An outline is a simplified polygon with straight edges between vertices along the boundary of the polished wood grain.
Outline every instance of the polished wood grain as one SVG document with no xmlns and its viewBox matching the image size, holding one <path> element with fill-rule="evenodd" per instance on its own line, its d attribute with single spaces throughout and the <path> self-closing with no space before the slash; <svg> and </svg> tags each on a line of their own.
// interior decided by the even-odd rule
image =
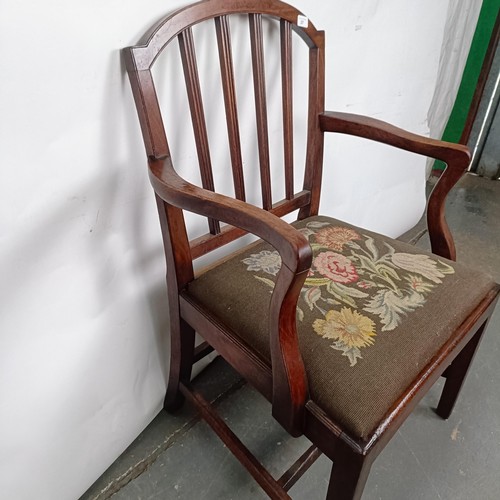
<svg viewBox="0 0 500 500">
<path fill-rule="evenodd" d="M 250 35 L 255 101 L 257 128 L 258 150 L 261 179 L 262 197 L 263 208 L 268 211 L 272 205 L 269 148 L 267 110 L 263 41 L 262 24 L 262 14 L 249 14 Z"/>
<path fill-rule="evenodd" d="M 472 362 L 476 353 L 484 331 L 486 327 L 486 321 L 474 335 L 443 374 L 446 379 L 444 388 L 436 410 L 437 414 L 444 419 L 448 419 L 453 409 Z"/>
<path fill-rule="evenodd" d="M 179 34 L 178 38 L 188 97 L 200 169 L 202 184 L 203 188 L 213 191 L 215 190 L 213 176 L 205 117 L 198 72 L 195 52 L 193 35 L 190 27 Z M 208 222 L 211 235 L 220 233 L 220 223 L 215 219 L 209 217 Z"/>
<path fill-rule="evenodd" d="M 224 99 L 227 126 L 235 193 L 235 198 L 245 201 L 245 192 L 243 172 L 243 166 L 240 139 L 234 73 L 231 44 L 229 22 L 227 16 L 221 16 L 215 18 L 220 67 Z"/>
<path fill-rule="evenodd" d="M 318 118 L 320 113 L 324 111 L 324 67 L 325 63 L 324 58 L 324 32 L 319 32 L 317 37 L 318 39 L 318 46 L 310 48 L 309 55 L 309 76 L 308 80 L 309 84 L 308 109 L 307 136 L 306 163 L 304 182 L 304 189 L 311 192 L 311 204 L 307 207 L 303 207 L 299 212 L 298 218 L 301 219 L 318 214 L 321 194 L 321 186 L 323 163 L 323 151 L 324 147 L 323 132 L 320 127 Z"/>
<path fill-rule="evenodd" d="M 325 37 L 310 21 L 303 28 L 296 25 L 300 11 L 278 0 L 205 0 L 185 7 L 162 19 L 145 35 L 137 46 L 124 49 L 124 57 L 142 130 L 151 182 L 155 192 L 166 257 L 171 339 L 171 365 L 164 407 L 171 411 L 177 409 L 186 398 L 197 407 L 205 419 L 271 498 L 289 498 L 286 491 L 322 452 L 334 462 L 326 498 L 339 500 L 360 498 L 372 463 L 421 399 L 440 376 L 447 377 L 437 412 L 444 418 L 448 417 L 455 403 L 487 322 L 498 299 L 499 288 L 492 288 L 434 356 L 389 410 L 368 440 L 361 440 L 351 435 L 309 398 L 309 388 L 297 336 L 296 311 L 297 300 L 312 263 L 312 250 L 305 235 L 280 218 L 298 210 L 299 220 L 317 214 L 320 206 L 324 140 L 325 133 L 348 134 L 442 160 L 448 166 L 428 199 L 427 219 L 434 254 L 453 259 L 456 255 L 453 239 L 445 219 L 444 203 L 447 194 L 470 164 L 468 148 L 416 135 L 372 118 L 325 110 Z M 188 285 L 194 280 L 193 261 L 249 233 L 269 242 L 280 255 L 282 263 L 271 298 L 269 313 L 269 333 L 270 359 L 265 359 L 188 293 Z M 214 349 L 270 402 L 273 416 L 293 436 L 305 435 L 313 444 L 278 480 L 273 479 L 201 396 L 190 388 L 191 366 Z M 174 167 L 152 76 L 151 69 L 162 50 L 173 40 L 178 40 L 190 111 L 181 120 L 191 117 L 201 175 L 201 187 L 184 180 Z M 192 26 L 206 21 L 211 23 L 219 60 L 230 161 L 227 167 L 233 179 L 234 198 L 215 192 L 207 129 Z M 251 57 L 248 62 L 253 79 L 262 203 L 262 208 L 246 202 L 242 149 L 231 38 L 230 19 L 233 14 L 247 17 Z M 265 49 L 279 51 L 281 68 L 281 103 L 283 116 L 284 174 L 284 200 L 272 200 L 263 27 L 264 22 L 278 23 L 280 36 L 275 48 Z M 294 37 L 305 43 L 308 51 L 308 81 L 306 166 L 301 191 L 295 192 L 293 145 L 294 135 L 292 46 Z M 189 240 L 184 218 L 185 210 L 206 217 L 209 222 L 209 233 Z M 195 330 L 206 340 L 195 349 Z"/>
<path fill-rule="evenodd" d="M 427 210 L 427 220 L 430 240 L 433 253 L 452 260 L 456 260 L 456 253 L 453 239 L 445 218 L 445 197 L 467 169 L 471 161 L 469 149 L 462 145 L 444 142 L 411 133 L 379 120 L 364 116 L 335 112 L 324 112 L 319 115 L 320 124 L 323 131 L 353 135 L 386 144 L 422 155 L 441 160 L 447 164 L 446 169 L 433 190 L 429 198 Z"/>
<path fill-rule="evenodd" d="M 279 485 L 287 492 L 302 476 L 308 469 L 322 454 L 321 450 L 316 445 L 311 445 L 278 480 Z"/>
<path fill-rule="evenodd" d="M 283 117 L 284 165 L 285 195 L 286 199 L 292 199 L 294 191 L 293 158 L 294 149 L 293 136 L 293 94 L 292 53 L 292 29 L 291 25 L 288 21 L 281 19 L 280 24 L 281 58 L 282 99 Z"/>
<path fill-rule="evenodd" d="M 233 241 L 249 232 L 238 227 L 230 225 L 227 225 L 222 228 L 220 233 L 216 235 L 208 234 L 195 238 L 190 241 L 192 259 L 195 259 L 225 244 Z M 310 192 L 306 191 L 297 192 L 290 200 L 282 200 L 273 204 L 269 212 L 278 217 L 281 217 L 310 204 Z"/>
</svg>

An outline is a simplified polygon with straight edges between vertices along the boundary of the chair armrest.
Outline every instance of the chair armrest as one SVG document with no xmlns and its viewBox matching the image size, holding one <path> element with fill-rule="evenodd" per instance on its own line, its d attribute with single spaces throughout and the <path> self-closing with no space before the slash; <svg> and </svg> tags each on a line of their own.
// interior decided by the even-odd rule
<svg viewBox="0 0 500 500">
<path fill-rule="evenodd" d="M 163 159 L 149 159 L 149 176 L 156 194 L 166 202 L 174 206 L 233 225 L 258 236 L 272 245 L 280 254 L 282 263 L 273 292 L 269 311 L 273 390 L 272 403 L 274 417 L 294 436 L 302 435 L 305 406 L 308 396 L 308 385 L 302 358 L 299 347 L 296 326 L 296 307 L 298 298 L 312 261 L 312 250 L 306 237 L 298 230 L 270 212 L 245 202 L 212 192 L 189 183 L 176 173 L 168 157 Z"/>
<path fill-rule="evenodd" d="M 454 243 L 444 215 L 444 202 L 448 193 L 467 169 L 471 159 L 469 149 L 465 146 L 432 139 L 409 132 L 379 120 L 365 116 L 345 113 L 328 111 L 319 115 L 320 127 L 323 132 L 334 132 L 357 136 L 389 145 L 415 153 L 431 157 L 445 162 L 447 166 L 429 197 L 427 208 L 427 222 L 432 251 L 436 254 L 456 261 L 456 253 Z"/>
<path fill-rule="evenodd" d="M 310 268 L 312 256 L 312 252 L 308 241 L 302 233 L 275 215 L 254 205 L 198 187 L 188 182 L 178 175 L 173 168 L 169 159 L 155 159 L 149 161 L 149 176 L 155 192 L 165 201 L 177 207 L 236 226 L 261 238 L 275 247 L 280 254 L 283 264 L 294 273 L 299 273 Z"/>
<path fill-rule="evenodd" d="M 366 116 L 339 112 L 328 111 L 319 115 L 320 127 L 323 132 L 334 132 L 357 136 L 383 143 L 415 153 L 441 160 L 448 164 L 450 168 L 463 170 L 467 168 L 470 157 L 468 148 L 462 145 L 441 141 L 412 133 L 383 121 Z"/>
</svg>

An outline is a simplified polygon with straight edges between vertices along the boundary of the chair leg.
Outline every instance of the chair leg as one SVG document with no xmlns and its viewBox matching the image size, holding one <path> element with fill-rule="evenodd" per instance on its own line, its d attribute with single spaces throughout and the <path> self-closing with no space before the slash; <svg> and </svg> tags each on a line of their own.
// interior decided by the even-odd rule
<svg viewBox="0 0 500 500">
<path fill-rule="evenodd" d="M 169 378 L 164 404 L 165 410 L 172 412 L 180 408 L 184 402 L 184 397 L 179 388 L 179 383 L 189 384 L 194 359 L 195 332 L 193 328 L 185 322 L 182 318 L 178 318 L 178 321 L 171 321 L 171 348 Z"/>
<path fill-rule="evenodd" d="M 371 461 L 365 456 L 360 455 L 346 449 L 342 456 L 337 458 L 333 463 L 326 500 L 357 500 L 361 498 L 371 467 Z"/>
<path fill-rule="evenodd" d="M 444 419 L 448 419 L 458 398 L 462 386 L 464 382 L 469 368 L 479 345 L 486 323 L 484 323 L 447 369 L 445 373 L 446 381 L 436 411 L 439 416 Z"/>
</svg>

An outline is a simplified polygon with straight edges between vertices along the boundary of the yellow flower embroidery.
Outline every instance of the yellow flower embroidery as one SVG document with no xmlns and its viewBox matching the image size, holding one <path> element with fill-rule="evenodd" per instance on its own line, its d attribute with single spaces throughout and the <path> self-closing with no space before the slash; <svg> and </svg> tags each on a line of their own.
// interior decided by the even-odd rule
<svg viewBox="0 0 500 500">
<path fill-rule="evenodd" d="M 347 346 L 356 348 L 369 346 L 374 342 L 373 337 L 376 336 L 375 331 L 375 325 L 373 321 L 367 317 L 360 314 L 350 308 L 344 307 L 339 311 L 331 310 L 326 313 L 325 320 L 317 319 L 313 322 L 313 327 L 316 332 L 323 337 L 338 340 Z"/>
</svg>

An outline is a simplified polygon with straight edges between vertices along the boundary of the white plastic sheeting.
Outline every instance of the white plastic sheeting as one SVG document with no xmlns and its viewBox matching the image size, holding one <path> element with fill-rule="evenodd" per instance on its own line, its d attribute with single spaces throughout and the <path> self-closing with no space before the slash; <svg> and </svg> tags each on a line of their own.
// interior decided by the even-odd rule
<svg viewBox="0 0 500 500">
<path fill-rule="evenodd" d="M 444 131 L 448 117 L 452 110 L 458 90 L 482 4 L 482 0 L 449 0 L 447 19 L 444 32 L 439 68 L 434 95 L 428 112 L 428 124 L 431 137 L 440 138 Z M 432 167 L 432 161 L 428 161 L 428 167 Z"/>
<path fill-rule="evenodd" d="M 439 64 L 439 70 L 433 98 L 428 115 L 428 120 L 431 136 L 440 138 L 446 125 L 446 119 L 449 115 L 453 107 L 460 82 L 481 8 L 482 0 L 450 0 L 444 33 Z"/>
<path fill-rule="evenodd" d="M 162 248 L 153 197 L 147 181 L 141 136 L 119 49 L 136 41 L 141 33 L 167 11 L 185 2 L 152 0 L 146 4 L 129 0 L 94 1 L 2 2 L 0 21 L 0 46 L 3 74 L 0 84 L 1 183 L 0 336 L 0 489 L 3 498 L 53 500 L 76 498 L 104 471 L 159 411 L 165 386 L 167 317 Z M 455 54 L 455 45 L 472 33 L 472 15 L 449 43 L 442 44 L 444 29 L 449 26 L 448 1 L 373 0 L 342 0 L 330 3 L 300 0 L 296 2 L 327 35 L 327 108 L 371 115 L 422 134 L 428 134 L 427 116 L 433 95 L 453 94 L 461 72 L 453 74 L 451 80 L 438 74 L 439 62 L 453 52 L 462 66 L 467 50 Z M 425 160 L 383 147 L 346 138 L 329 138 L 325 154 L 325 186 L 322 211 L 392 235 L 400 234 L 419 218 L 423 207 Z M 434 119 L 440 131 L 449 111 L 445 105 Z M 201 77 L 210 78 L 211 69 L 205 68 Z"/>
</svg>

